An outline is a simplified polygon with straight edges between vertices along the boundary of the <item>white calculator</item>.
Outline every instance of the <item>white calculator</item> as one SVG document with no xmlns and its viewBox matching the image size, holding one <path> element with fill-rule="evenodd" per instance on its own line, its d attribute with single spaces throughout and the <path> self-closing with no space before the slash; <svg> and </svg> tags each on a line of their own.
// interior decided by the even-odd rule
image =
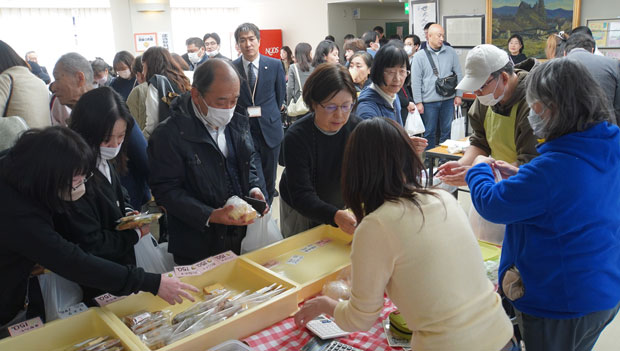
<svg viewBox="0 0 620 351">
<path fill-rule="evenodd" d="M 321 351 L 363 351 L 359 349 L 334 340 L 324 349 Z"/>
<path fill-rule="evenodd" d="M 350 332 L 346 332 L 339 328 L 335 322 L 323 315 L 321 315 L 306 324 L 307 328 L 323 340 L 328 339 L 336 338 L 348 335 Z"/>
</svg>

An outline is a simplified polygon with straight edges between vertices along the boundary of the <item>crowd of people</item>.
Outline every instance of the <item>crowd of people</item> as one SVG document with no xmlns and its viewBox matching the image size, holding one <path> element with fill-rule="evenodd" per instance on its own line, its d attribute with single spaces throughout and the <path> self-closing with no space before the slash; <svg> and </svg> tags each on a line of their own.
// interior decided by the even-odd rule
<svg viewBox="0 0 620 351">
<path fill-rule="evenodd" d="M 266 202 L 265 214 L 278 195 L 282 235 L 288 237 L 325 223 L 352 235 L 352 299 L 341 303 L 324 296 L 308 301 L 294 318 L 300 326 L 322 313 L 331 314 L 344 330 L 368 330 L 383 308 L 383 293 L 387 291 L 413 332 L 412 345 L 415 350 L 510 350 L 517 339 L 500 296 L 509 300 L 519 320 L 519 333 L 529 350 L 589 350 L 620 307 L 620 203 L 620 129 L 620 62 L 598 55 L 592 35 L 579 26 L 551 47 L 554 58 L 544 63 L 523 54 L 524 42 L 518 34 L 509 38 L 507 52 L 491 44 L 478 45 L 469 52 L 463 69 L 441 26 L 430 22 L 424 29 L 424 41 L 415 35 L 386 37 L 379 26 L 357 38 L 347 34 L 342 52 L 331 35 L 313 47 L 308 43 L 282 47 L 280 60 L 260 54 L 261 31 L 254 23 L 243 23 L 233 32 L 239 55 L 232 60 L 222 55 L 218 33 L 189 38 L 182 56 L 154 46 L 136 58 L 128 51 L 117 52 L 111 66 L 99 58 L 89 61 L 77 52 L 60 56 L 50 76 L 32 51 L 22 57 L 0 40 L 0 132 L 12 134 L 11 145 L 0 153 L 0 193 L 6 201 L 0 204 L 0 278 L 0 324 L 3 328 L 37 315 L 45 316 L 37 276 L 43 267 L 81 285 L 87 305 L 104 292 L 123 295 L 141 291 L 152 292 L 172 304 L 191 297 L 196 288 L 168 275 L 137 268 L 134 247 L 151 229 L 148 224 L 131 230 L 116 230 L 118 218 L 139 212 L 152 199 L 165 210 L 168 250 L 177 265 L 191 264 L 229 249 L 238 254 L 251 218 L 231 216 L 235 207 L 225 204 L 232 195 Z M 464 91 L 477 96 L 468 112 L 473 135 L 462 159 L 441 164 L 436 176 L 448 185 L 469 186 L 474 206 L 469 219 L 450 193 L 423 185 L 424 151 L 448 139 L 456 105 L 461 105 Z M 499 271 L 499 295 L 487 278 L 476 238 L 504 243 Z M 404 125 L 417 111 L 426 127 L 423 135 L 408 135 Z M 493 234 L 472 231 L 471 216 L 500 225 Z M 294 103 L 298 116 L 285 126 L 282 118 Z M 285 168 L 276 185 L 278 163 Z"/>
</svg>

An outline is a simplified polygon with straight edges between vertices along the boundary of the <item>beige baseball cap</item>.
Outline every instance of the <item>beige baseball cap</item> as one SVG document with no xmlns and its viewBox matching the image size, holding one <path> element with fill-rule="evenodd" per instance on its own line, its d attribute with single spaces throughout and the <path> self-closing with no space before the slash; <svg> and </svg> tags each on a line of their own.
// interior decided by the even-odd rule
<svg viewBox="0 0 620 351">
<path fill-rule="evenodd" d="M 475 47 L 468 53 L 465 64 L 465 76 L 457 86 L 456 89 L 467 91 L 476 91 L 482 87 L 492 73 L 504 67 L 509 61 L 508 54 L 503 50 L 491 44 L 483 44 Z"/>
</svg>

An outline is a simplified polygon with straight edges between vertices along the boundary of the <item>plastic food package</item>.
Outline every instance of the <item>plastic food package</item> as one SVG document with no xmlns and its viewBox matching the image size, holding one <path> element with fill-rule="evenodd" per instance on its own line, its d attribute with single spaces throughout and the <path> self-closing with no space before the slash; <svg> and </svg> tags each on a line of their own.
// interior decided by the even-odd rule
<svg viewBox="0 0 620 351">
<path fill-rule="evenodd" d="M 350 287 L 345 281 L 341 280 L 337 280 L 329 282 L 324 285 L 322 290 L 322 294 L 331 298 L 338 301 L 348 300 L 350 297 Z"/>
<path fill-rule="evenodd" d="M 117 222 L 119 222 L 115 229 L 120 230 L 134 229 L 154 222 L 158 220 L 163 214 L 161 213 L 155 213 L 151 214 L 141 213 L 142 214 L 133 215 L 120 218 Z"/>
<path fill-rule="evenodd" d="M 103 336 L 99 337 L 94 337 L 80 342 L 72 346 L 65 349 L 67 351 L 120 351 L 124 350 L 124 349 L 119 339 L 112 339 L 108 336 Z"/>
<path fill-rule="evenodd" d="M 235 220 L 238 220 L 245 216 L 246 220 L 250 220 L 256 218 L 258 214 L 254 208 L 245 201 L 237 196 L 232 196 L 226 201 L 225 206 L 233 205 L 234 209 L 228 215 Z"/>
</svg>

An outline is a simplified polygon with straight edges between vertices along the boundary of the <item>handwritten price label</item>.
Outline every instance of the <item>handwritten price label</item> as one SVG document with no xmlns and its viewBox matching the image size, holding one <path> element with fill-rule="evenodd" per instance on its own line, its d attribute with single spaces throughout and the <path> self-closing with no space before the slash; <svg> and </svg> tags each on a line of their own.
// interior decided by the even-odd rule
<svg viewBox="0 0 620 351">
<path fill-rule="evenodd" d="M 74 315 L 78 314 L 87 310 L 89 308 L 83 303 L 78 303 L 80 304 L 73 305 L 65 309 L 58 312 L 60 318 L 63 319 L 67 318 Z"/>
<path fill-rule="evenodd" d="M 22 322 L 16 324 L 8 327 L 9 332 L 11 336 L 17 336 L 42 327 L 43 323 L 40 317 L 38 317 Z"/>
<path fill-rule="evenodd" d="M 110 294 L 111 293 L 107 293 L 94 298 L 96 299 L 95 300 L 100 307 L 102 307 L 106 305 L 121 299 L 125 297 L 120 297 Z"/>
<path fill-rule="evenodd" d="M 330 239 L 328 238 L 324 238 L 326 239 L 322 239 L 314 244 L 320 247 L 322 247 L 326 245 L 333 240 Z"/>
<path fill-rule="evenodd" d="M 190 266 L 178 266 L 174 268 L 174 272 L 177 277 L 192 276 L 200 275 L 202 272 L 194 265 Z"/>
<path fill-rule="evenodd" d="M 292 255 L 286 263 L 288 264 L 295 265 L 297 265 L 304 257 L 305 256 L 297 255 L 293 255 L 293 257 Z"/>
<path fill-rule="evenodd" d="M 317 249 L 318 247 L 318 246 L 314 244 L 310 244 L 300 249 L 300 251 L 301 251 L 305 253 L 309 253 Z"/>
<path fill-rule="evenodd" d="M 237 255 L 231 251 L 227 251 L 227 252 L 222 253 L 211 257 L 218 265 L 229 261 L 235 260 L 237 257 Z"/>
</svg>

